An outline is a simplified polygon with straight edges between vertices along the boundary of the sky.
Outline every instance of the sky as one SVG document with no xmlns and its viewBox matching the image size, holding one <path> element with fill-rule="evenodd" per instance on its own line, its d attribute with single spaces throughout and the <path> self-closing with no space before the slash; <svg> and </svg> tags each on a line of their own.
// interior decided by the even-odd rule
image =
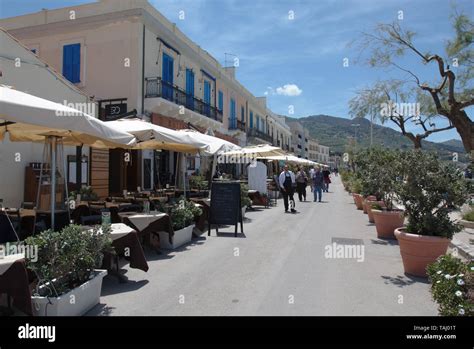
<svg viewBox="0 0 474 349">
<path fill-rule="evenodd" d="M 403 27 L 417 33 L 413 41 L 424 52 L 434 52 L 444 55 L 445 41 L 454 35 L 450 19 L 452 1 L 446 0 L 253 0 L 149 0 L 162 14 L 177 25 L 188 37 L 210 53 L 223 65 L 234 65 L 234 58 L 238 57 L 237 78 L 255 96 L 267 96 L 267 104 L 275 113 L 296 117 L 320 114 L 349 118 L 348 103 L 358 89 L 370 86 L 373 82 L 391 77 L 406 78 L 406 74 L 390 69 L 371 69 L 358 60 L 358 52 L 349 44 L 363 32 L 370 32 L 379 23 L 399 22 Z M 38 11 L 44 8 L 51 9 L 94 2 L 91 0 L 0 0 L 0 19 Z M 432 81 L 431 77 L 437 77 L 436 66 L 424 67 L 415 56 L 409 55 L 403 61 L 404 66 L 416 71 L 420 68 L 422 78 Z M 454 2 L 459 10 L 474 18 L 474 0 L 459 0 Z M 459 137 L 454 129 L 430 136 L 430 141 L 442 141 Z M 472 107 L 468 112 L 472 120 L 474 111 Z M 437 125 L 441 126 L 445 123 L 440 120 Z M 397 128 L 389 123 L 385 126 Z"/>
</svg>

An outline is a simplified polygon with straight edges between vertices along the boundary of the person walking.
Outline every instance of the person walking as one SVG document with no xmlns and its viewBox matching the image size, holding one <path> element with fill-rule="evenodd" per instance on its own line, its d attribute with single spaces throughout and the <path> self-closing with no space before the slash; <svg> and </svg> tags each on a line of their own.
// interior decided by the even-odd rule
<svg viewBox="0 0 474 349">
<path fill-rule="evenodd" d="M 292 204 L 291 212 L 296 214 L 296 210 L 294 209 L 293 186 L 295 183 L 295 176 L 293 172 L 289 170 L 288 165 L 285 165 L 284 168 L 279 177 L 279 183 L 283 198 L 284 201 L 285 213 L 287 213 L 289 208 L 289 199 Z"/>
<path fill-rule="evenodd" d="M 303 168 L 304 167 L 302 167 L 298 169 L 296 176 L 296 187 L 300 203 L 302 201 L 306 201 L 306 187 L 308 182 L 308 178 Z"/>
<path fill-rule="evenodd" d="M 321 202 L 322 198 L 322 193 L 324 186 L 324 177 L 322 172 L 321 172 L 319 167 L 316 167 L 313 175 L 312 182 L 313 184 L 314 202 L 318 201 Z"/>
<path fill-rule="evenodd" d="M 331 183 L 330 176 L 330 172 L 329 168 L 326 167 L 322 172 L 324 180 L 324 185 L 323 189 L 325 192 L 329 192 L 329 184 Z"/>
</svg>

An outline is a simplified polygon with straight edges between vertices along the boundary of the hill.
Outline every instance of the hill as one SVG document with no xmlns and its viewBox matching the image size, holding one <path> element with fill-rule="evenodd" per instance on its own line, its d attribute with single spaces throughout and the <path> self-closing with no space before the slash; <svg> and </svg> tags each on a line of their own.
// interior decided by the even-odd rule
<svg viewBox="0 0 474 349">
<path fill-rule="evenodd" d="M 358 145 L 365 147 L 370 146 L 370 121 L 366 119 L 361 119 L 355 120 L 325 115 L 315 115 L 296 119 L 309 131 L 310 136 L 318 141 L 322 144 L 330 147 L 331 152 L 342 153 L 346 150 L 346 147 L 350 140 L 356 136 Z M 373 124 L 373 144 L 390 148 L 405 149 L 409 149 L 413 148 L 413 143 L 399 132 L 389 127 Z M 453 139 L 448 141 L 439 143 L 427 141 L 423 141 L 422 147 L 427 150 L 436 151 L 442 158 L 447 160 L 452 159 L 454 153 L 459 153 L 458 160 L 462 162 L 467 161 L 465 152 L 461 141 Z M 354 124 L 359 124 L 359 127 L 351 126 Z M 286 119 L 293 120 L 291 117 Z"/>
</svg>

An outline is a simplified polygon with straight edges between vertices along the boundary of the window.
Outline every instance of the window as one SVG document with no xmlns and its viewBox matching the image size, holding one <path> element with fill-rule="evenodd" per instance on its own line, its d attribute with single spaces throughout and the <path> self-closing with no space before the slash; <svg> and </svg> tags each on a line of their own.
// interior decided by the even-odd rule
<svg viewBox="0 0 474 349">
<path fill-rule="evenodd" d="M 249 118 L 249 128 L 253 128 L 253 113 L 254 112 L 250 111 Z"/>
<path fill-rule="evenodd" d="M 80 44 L 79 43 L 75 44 L 63 45 L 63 66 L 62 73 L 64 77 L 73 83 L 80 83 Z"/>
<path fill-rule="evenodd" d="M 243 106 L 241 106 L 241 120 L 243 124 L 245 121 L 245 110 Z"/>
<path fill-rule="evenodd" d="M 191 110 L 194 110 L 194 72 L 190 69 L 186 69 L 186 107 Z"/>
<path fill-rule="evenodd" d="M 173 65 L 173 58 L 165 53 L 163 53 L 162 79 L 163 82 L 162 87 L 162 92 L 163 98 L 173 101 L 173 83 L 174 77 L 173 70 L 174 72 Z"/>
<path fill-rule="evenodd" d="M 236 104 L 234 99 L 232 97 L 230 100 L 230 122 L 229 124 L 231 128 L 236 128 L 237 124 L 236 115 Z"/>
<path fill-rule="evenodd" d="M 218 95 L 218 109 L 221 111 L 223 111 L 223 101 L 224 99 L 223 92 L 219 90 Z"/>
<path fill-rule="evenodd" d="M 258 114 L 256 117 L 256 126 L 257 130 L 261 131 L 260 130 L 260 117 Z"/>
<path fill-rule="evenodd" d="M 37 49 L 31 49 L 31 52 L 35 54 L 37 54 Z"/>
</svg>

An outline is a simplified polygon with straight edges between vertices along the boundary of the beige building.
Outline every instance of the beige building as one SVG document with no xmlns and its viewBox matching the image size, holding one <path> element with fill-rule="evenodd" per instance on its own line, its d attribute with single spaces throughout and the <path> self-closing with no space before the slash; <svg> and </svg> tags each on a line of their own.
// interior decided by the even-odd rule
<svg viewBox="0 0 474 349">
<path fill-rule="evenodd" d="M 268 129 L 269 121 L 265 98 L 254 97 L 235 77 L 235 67 L 224 67 L 206 51 L 187 37 L 173 24 L 145 0 L 102 0 L 94 3 L 51 10 L 0 20 L 0 24 L 76 86 L 99 101 L 99 117 L 105 120 L 113 119 L 133 112 L 144 115 L 153 123 L 170 128 L 196 128 L 240 145 L 267 143 L 272 143 L 273 139 Z M 109 178 L 107 194 L 121 193 L 122 187 L 133 191 L 139 186 L 144 189 L 149 189 L 165 183 L 172 183 L 177 156 L 174 152 L 132 151 L 132 161 L 123 163 L 123 150 L 111 150 L 102 166 L 110 171 L 102 177 Z M 189 162 L 188 170 L 192 172 L 199 167 L 199 158 Z"/>
<path fill-rule="evenodd" d="M 301 158 L 309 159 L 309 147 L 308 149 L 309 143 L 309 131 L 302 126 L 298 121 L 294 120 L 288 121 L 288 118 L 285 122 L 289 125 L 291 132 L 291 151 L 297 156 Z"/>
<path fill-rule="evenodd" d="M 62 104 L 67 104 L 97 117 L 97 104 L 86 94 L 41 60 L 28 48 L 24 46 L 5 31 L 0 30 L 0 68 L 1 72 L 0 84 L 11 86 L 16 89 L 38 97 L 46 99 Z M 20 142 L 10 142 L 8 134 L 0 145 L 0 197 L 3 201 L 3 206 L 14 207 L 19 207 L 23 201 L 34 201 L 35 192 L 34 188 L 36 184 L 26 180 L 26 172 L 30 171 L 33 165 L 42 162 L 44 145 L 40 143 Z M 76 148 L 65 146 L 64 153 L 68 166 L 67 180 L 71 184 L 75 184 L 75 162 Z M 88 147 L 82 147 L 83 174 L 82 182 L 86 184 L 90 183 L 90 160 L 93 155 Z M 93 176 L 101 176 L 100 171 Z"/>
</svg>

